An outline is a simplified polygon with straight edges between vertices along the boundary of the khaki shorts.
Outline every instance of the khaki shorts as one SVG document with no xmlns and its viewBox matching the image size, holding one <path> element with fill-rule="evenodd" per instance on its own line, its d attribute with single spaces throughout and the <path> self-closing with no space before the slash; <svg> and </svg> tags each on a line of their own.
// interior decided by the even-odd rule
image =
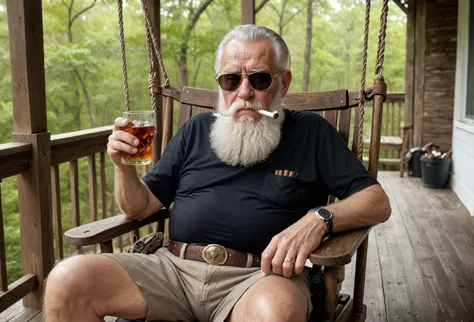
<svg viewBox="0 0 474 322">
<path fill-rule="evenodd" d="M 214 265 L 197 261 L 181 259 L 170 252 L 166 247 L 162 247 L 152 255 L 121 253 L 101 254 L 113 258 L 123 267 L 142 290 L 148 306 L 148 314 L 145 321 L 165 320 L 170 321 L 214 321 L 223 322 L 227 317 L 236 303 L 249 287 L 262 277 L 260 267 L 245 268 Z M 301 275 L 295 275 L 290 279 L 305 293 L 308 305 L 307 318 L 312 310 L 307 269 Z"/>
</svg>

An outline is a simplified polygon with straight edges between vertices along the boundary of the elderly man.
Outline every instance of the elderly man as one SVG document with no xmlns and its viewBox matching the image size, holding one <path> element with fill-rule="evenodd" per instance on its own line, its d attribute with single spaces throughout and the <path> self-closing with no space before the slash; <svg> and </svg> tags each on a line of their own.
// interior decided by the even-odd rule
<svg viewBox="0 0 474 322">
<path fill-rule="evenodd" d="M 224 37 L 216 53 L 216 78 L 220 88 L 217 118 L 211 112 L 196 115 L 183 125 L 172 139 L 158 164 L 140 180 L 134 167 L 120 163 L 122 153 L 136 153 L 137 138 L 119 129 L 127 123 L 123 118 L 116 119 L 114 132 L 109 138 L 108 153 L 115 166 L 116 197 L 122 211 L 127 217 L 140 220 L 175 202 L 170 220 L 170 243 L 153 254 L 113 254 L 78 256 L 68 259 L 56 266 L 49 276 L 46 288 L 44 310 L 47 321 L 101 321 L 106 314 L 127 319 L 182 321 L 306 321 L 312 309 L 305 264 L 307 258 L 330 233 L 365 226 L 374 225 L 387 220 L 391 212 L 388 198 L 381 187 L 349 150 L 334 128 L 317 114 L 284 109 L 280 101 L 287 93 L 292 77 L 289 67 L 289 51 L 282 38 L 268 28 L 252 25 L 235 27 Z M 336 195 L 342 201 L 326 206 L 328 194 Z M 278 111 L 279 117 L 275 119 L 263 115 L 262 111 Z"/>
</svg>

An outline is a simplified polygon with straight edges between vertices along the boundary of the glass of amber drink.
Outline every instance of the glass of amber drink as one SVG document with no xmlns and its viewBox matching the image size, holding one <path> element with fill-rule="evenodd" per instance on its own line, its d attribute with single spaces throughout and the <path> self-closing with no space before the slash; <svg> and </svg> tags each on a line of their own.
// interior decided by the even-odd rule
<svg viewBox="0 0 474 322">
<path fill-rule="evenodd" d="M 137 153 L 133 154 L 127 154 L 122 157 L 122 163 L 132 165 L 143 165 L 150 164 L 152 161 L 153 150 L 152 149 L 155 132 L 155 115 L 154 111 L 127 111 L 123 113 L 123 117 L 130 121 L 127 125 L 121 129 L 135 136 L 139 140 L 139 144 L 137 147 Z"/>
</svg>

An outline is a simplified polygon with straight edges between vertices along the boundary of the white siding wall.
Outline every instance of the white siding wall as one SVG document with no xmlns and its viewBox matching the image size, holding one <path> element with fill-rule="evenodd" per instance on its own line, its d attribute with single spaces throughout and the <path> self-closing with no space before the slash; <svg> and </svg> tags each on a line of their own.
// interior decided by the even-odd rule
<svg viewBox="0 0 474 322">
<path fill-rule="evenodd" d="M 453 173 L 451 185 L 453 190 L 457 195 L 463 204 L 468 210 L 473 217 L 474 215 L 474 122 L 465 119 L 465 115 L 467 92 L 474 89 L 467 89 L 468 51 L 468 42 L 469 32 L 474 32 L 474 30 L 469 31 L 469 0 L 459 0 L 458 37 L 456 67 L 455 102 L 455 108 L 453 126 Z"/>
</svg>

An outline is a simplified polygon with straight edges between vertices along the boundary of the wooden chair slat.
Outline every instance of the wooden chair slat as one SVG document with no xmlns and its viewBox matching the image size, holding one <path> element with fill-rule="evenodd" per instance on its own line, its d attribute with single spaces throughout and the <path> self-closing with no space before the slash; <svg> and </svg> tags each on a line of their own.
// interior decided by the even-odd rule
<svg viewBox="0 0 474 322">
<path fill-rule="evenodd" d="M 344 89 L 340 90 L 336 90 L 323 92 L 289 93 L 282 99 L 283 105 L 289 109 L 304 111 L 314 111 L 345 108 L 348 106 L 347 103 L 348 92 Z"/>
<path fill-rule="evenodd" d="M 165 100 L 164 112 L 163 125 L 162 149 L 163 152 L 164 150 L 171 139 L 172 138 L 173 130 L 173 99 L 169 97 L 166 97 Z"/>
<path fill-rule="evenodd" d="M 93 221 L 97 221 L 98 218 L 97 213 L 97 184 L 96 179 L 97 175 L 96 166 L 95 154 L 93 154 L 88 156 L 88 168 L 89 202 L 89 210 L 91 223 Z"/>
<path fill-rule="evenodd" d="M 181 100 L 181 104 L 191 105 L 196 106 L 207 107 L 214 108 L 217 104 L 218 95 L 217 91 L 197 88 L 188 87 L 184 87 L 182 91 Z"/>
<path fill-rule="evenodd" d="M 325 111 L 325 117 L 328 122 L 335 128 L 337 129 L 337 125 L 338 111 L 336 110 Z"/>
<path fill-rule="evenodd" d="M 162 96 L 163 97 L 168 97 L 175 100 L 179 101 L 181 97 L 181 90 L 175 88 L 171 86 L 170 86 L 166 88 L 159 86 L 153 86 L 152 89 L 153 92 Z"/>
<path fill-rule="evenodd" d="M 348 105 L 348 90 L 343 89 L 339 90 L 320 92 L 294 93 L 288 93 L 282 100 L 283 104 L 290 109 L 305 111 L 318 111 L 332 109 L 337 109 L 346 108 Z M 216 106 L 218 97 L 218 93 L 215 91 L 188 87 L 184 87 L 182 93 L 181 99 L 182 105 L 189 105 L 212 108 Z"/>
<path fill-rule="evenodd" d="M 205 112 L 212 112 L 213 110 L 213 108 L 209 107 L 194 106 L 193 109 L 193 115 L 195 115 Z"/>
<path fill-rule="evenodd" d="M 61 207 L 60 188 L 59 167 L 60 166 L 56 165 L 51 167 L 52 196 L 52 207 L 53 223 L 55 230 L 54 239 L 56 248 L 58 252 L 58 256 L 61 260 L 64 258 L 63 245 L 62 223 L 61 214 Z"/>
<path fill-rule="evenodd" d="M 100 180 L 101 190 L 102 214 L 102 218 L 106 218 L 107 216 L 107 207 L 106 192 L 107 188 L 106 183 L 105 160 L 105 152 L 101 152 L 100 155 Z"/>
<path fill-rule="evenodd" d="M 351 109 L 348 109 L 344 110 L 340 110 L 339 113 L 339 133 L 343 139 L 346 144 L 349 144 L 350 127 L 351 115 Z"/>
<path fill-rule="evenodd" d="M 6 254 L 5 237 L 4 233 L 3 214 L 2 206 L 1 191 L 1 182 L 0 184 L 0 292 L 4 292 L 7 291 L 8 287 L 8 283 L 6 267 Z"/>
<path fill-rule="evenodd" d="M 353 137 L 351 151 L 356 155 L 358 155 L 358 146 L 359 138 L 358 131 L 360 116 L 359 110 L 358 108 L 354 108 L 354 116 Z"/>
<path fill-rule="evenodd" d="M 191 117 L 192 113 L 192 106 L 188 104 L 185 104 L 181 103 L 179 114 L 178 123 L 178 129 Z"/>
</svg>

